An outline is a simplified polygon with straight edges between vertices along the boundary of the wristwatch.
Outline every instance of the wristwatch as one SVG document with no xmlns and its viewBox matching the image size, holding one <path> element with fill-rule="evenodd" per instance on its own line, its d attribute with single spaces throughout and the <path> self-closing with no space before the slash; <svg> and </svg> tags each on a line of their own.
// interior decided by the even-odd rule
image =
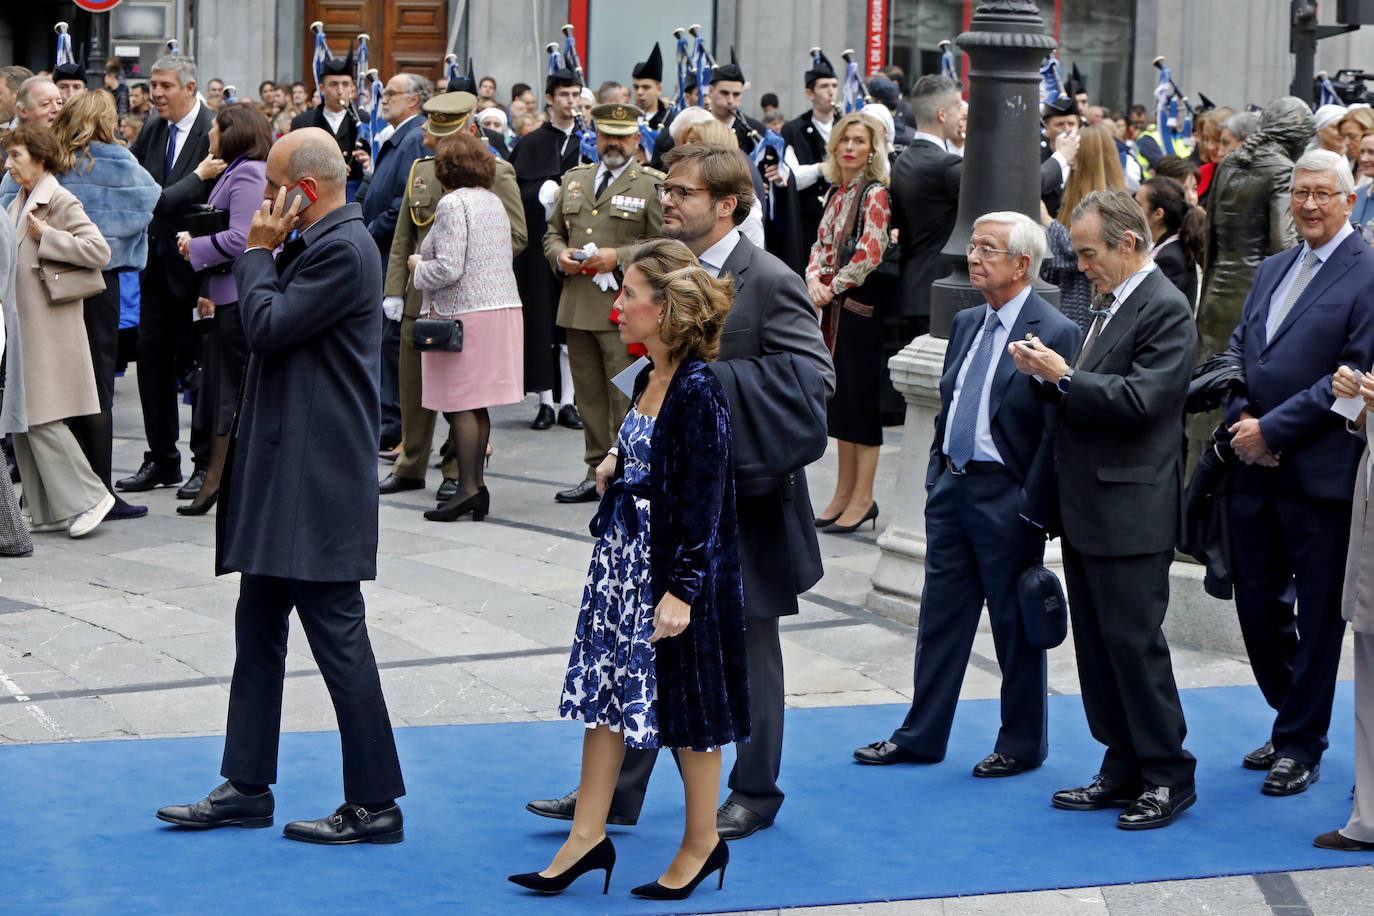
<svg viewBox="0 0 1374 916">
<path fill-rule="evenodd" d="M 1057 390 L 1063 395 L 1067 395 L 1069 391 L 1071 380 L 1074 373 L 1074 369 L 1070 368 L 1064 372 L 1056 383 Z"/>
</svg>

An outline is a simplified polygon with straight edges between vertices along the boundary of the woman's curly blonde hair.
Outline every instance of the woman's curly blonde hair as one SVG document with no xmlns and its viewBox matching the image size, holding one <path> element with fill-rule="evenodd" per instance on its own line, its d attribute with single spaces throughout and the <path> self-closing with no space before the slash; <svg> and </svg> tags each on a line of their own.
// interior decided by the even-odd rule
<svg viewBox="0 0 1374 916">
<path fill-rule="evenodd" d="M 842 182 L 842 173 L 837 159 L 839 146 L 848 128 L 857 124 L 865 128 L 869 136 L 871 154 L 864 166 L 862 177 L 866 180 L 876 180 L 886 186 L 888 182 L 886 163 L 888 153 L 885 128 L 872 117 L 856 111 L 843 116 L 833 125 L 826 146 L 826 156 L 821 167 L 822 176 L 834 185 Z"/>
<path fill-rule="evenodd" d="M 653 300 L 664 305 L 664 316 L 659 333 L 672 358 L 679 361 L 694 358 L 710 361 L 718 356 L 721 332 L 733 303 L 734 284 L 728 277 L 716 278 L 703 268 L 685 244 L 673 239 L 659 239 L 643 244 L 633 251 L 625 269 L 636 267 L 651 286 Z"/>
</svg>

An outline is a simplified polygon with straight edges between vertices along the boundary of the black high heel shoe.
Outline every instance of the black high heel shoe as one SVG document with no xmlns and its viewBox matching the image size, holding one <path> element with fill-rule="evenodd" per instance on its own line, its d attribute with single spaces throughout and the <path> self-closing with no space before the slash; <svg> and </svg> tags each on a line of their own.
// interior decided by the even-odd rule
<svg viewBox="0 0 1374 916">
<path fill-rule="evenodd" d="M 218 489 L 217 489 L 202 501 L 198 498 L 193 502 L 189 504 L 176 506 L 176 510 L 177 514 L 185 516 L 197 516 L 205 514 L 216 505 L 218 494 Z"/>
<path fill-rule="evenodd" d="M 602 895 L 607 895 L 612 872 L 616 859 L 615 849 L 609 837 L 604 838 L 575 863 L 559 875 L 546 878 L 537 872 L 512 875 L 507 880 L 522 887 L 544 894 L 551 895 L 561 893 L 577 878 L 588 872 L 605 869 L 605 878 Z"/>
<path fill-rule="evenodd" d="M 879 508 L 876 500 L 859 522 L 853 525 L 844 526 L 836 524 L 829 526 L 827 530 L 833 533 L 852 533 L 856 531 L 866 522 L 872 521 L 874 530 L 876 530 L 876 519 L 879 514 Z"/>
<path fill-rule="evenodd" d="M 815 517 L 814 520 L 815 529 L 825 529 L 835 524 L 839 516 L 829 518 Z"/>
<path fill-rule="evenodd" d="M 687 884 L 680 888 L 668 888 L 655 881 L 632 889 L 631 894 L 642 898 L 660 900 L 682 900 L 688 898 L 705 878 L 713 872 L 719 870 L 718 890 L 722 888 L 725 870 L 729 860 L 729 853 L 727 844 L 724 840 L 720 840 L 694 878 Z"/>
<path fill-rule="evenodd" d="M 476 493 L 461 501 L 456 495 L 438 508 L 424 512 L 424 519 L 435 521 L 451 522 L 470 512 L 474 521 L 482 521 L 490 509 L 490 494 L 485 486 L 481 486 Z"/>
</svg>

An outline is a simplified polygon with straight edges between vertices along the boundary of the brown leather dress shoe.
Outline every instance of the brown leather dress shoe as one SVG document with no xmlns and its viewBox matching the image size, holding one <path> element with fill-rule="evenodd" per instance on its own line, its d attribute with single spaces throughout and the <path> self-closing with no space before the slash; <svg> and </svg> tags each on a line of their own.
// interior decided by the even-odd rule
<svg viewBox="0 0 1374 916">
<path fill-rule="evenodd" d="M 1336 830 L 1317 836 L 1313 841 L 1313 845 L 1319 848 L 1341 851 L 1363 851 L 1374 850 L 1374 842 L 1368 842 L 1356 840 L 1347 837 Z"/>
</svg>

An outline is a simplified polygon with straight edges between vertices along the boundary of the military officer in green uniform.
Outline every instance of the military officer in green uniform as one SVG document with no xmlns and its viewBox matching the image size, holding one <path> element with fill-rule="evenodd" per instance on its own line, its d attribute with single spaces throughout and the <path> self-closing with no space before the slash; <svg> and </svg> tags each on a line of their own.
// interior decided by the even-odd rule
<svg viewBox="0 0 1374 916">
<path fill-rule="evenodd" d="M 384 293 L 384 308 L 400 315 L 401 333 L 399 370 L 402 443 L 391 473 L 379 483 L 381 494 L 423 488 L 436 422 L 436 412 L 421 407 L 421 376 L 419 355 L 412 346 L 412 329 L 422 305 L 421 291 L 410 285 L 407 258 L 418 251 L 434 218 L 436 204 L 444 192 L 435 174 L 435 161 L 432 156 L 416 160 L 410 173 L 389 256 Z M 476 96 L 463 90 L 436 95 L 422 105 L 426 116 L 424 145 L 433 150 L 438 140 L 464 130 L 483 138 L 477 125 L 470 117 L 476 103 Z M 527 245 L 527 227 L 513 167 L 497 156 L 493 192 L 501 199 L 510 221 L 513 252 L 518 255 Z M 456 490 L 458 473 L 457 460 L 450 454 L 441 466 L 444 480 L 437 493 L 441 503 Z"/>
<path fill-rule="evenodd" d="M 588 502 L 596 499 L 595 470 L 613 444 L 620 425 L 629 408 L 629 400 L 610 380 L 632 361 L 609 316 L 618 293 L 620 250 L 661 235 L 663 216 L 656 188 L 665 175 L 632 160 L 638 140 L 640 109 L 630 104 L 610 103 L 592 109 L 600 162 L 576 166 L 565 173 L 543 242 L 545 256 L 563 283 L 556 321 L 566 332 L 577 409 L 584 423 L 586 479 L 554 497 L 561 502 Z M 618 288 L 601 289 L 594 276 L 613 277 Z M 581 262 L 572 257 L 593 242 L 597 251 Z"/>
</svg>

